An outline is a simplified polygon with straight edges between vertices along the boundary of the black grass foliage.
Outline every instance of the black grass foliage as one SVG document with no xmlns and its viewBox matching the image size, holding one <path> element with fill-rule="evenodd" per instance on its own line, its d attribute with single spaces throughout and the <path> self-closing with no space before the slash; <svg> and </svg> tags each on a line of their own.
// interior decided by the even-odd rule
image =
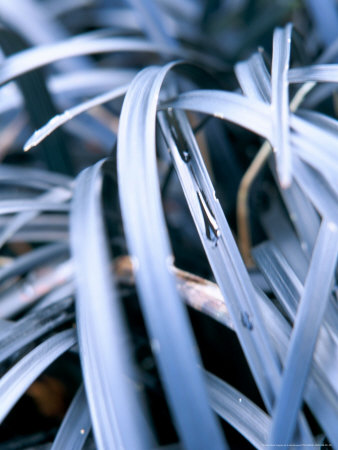
<svg viewBox="0 0 338 450">
<path fill-rule="evenodd" d="M 48 0 L 13 0 L 0 2 L 0 274 L 0 448 L 111 449 L 187 448 L 192 450 L 308 446 L 338 447 L 338 309 L 337 300 L 338 210 L 338 134 L 336 86 L 338 79 L 338 10 L 334 0 L 311 0 L 282 2 L 163 0 L 152 1 Z M 33 407 L 36 414 L 28 426 L 19 428 L 20 416 L 28 417 Z"/>
</svg>

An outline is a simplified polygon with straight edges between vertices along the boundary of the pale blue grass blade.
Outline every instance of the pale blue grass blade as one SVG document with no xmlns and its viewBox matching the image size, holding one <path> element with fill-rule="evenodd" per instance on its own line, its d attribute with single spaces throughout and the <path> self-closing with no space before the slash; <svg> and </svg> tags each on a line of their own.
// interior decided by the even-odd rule
<svg viewBox="0 0 338 450">
<path fill-rule="evenodd" d="M 276 197 L 272 197 L 269 210 L 263 213 L 260 219 L 264 230 L 269 239 L 278 247 L 294 271 L 299 279 L 303 282 L 305 279 L 308 268 L 308 260 L 305 255 L 298 238 L 281 203 L 278 202 Z"/>
<path fill-rule="evenodd" d="M 84 70 L 73 70 L 70 72 L 63 73 L 52 76 L 46 81 L 50 92 L 54 97 L 55 103 L 59 106 L 71 100 L 74 101 L 80 97 L 86 97 L 93 96 L 104 93 L 112 89 L 129 83 L 136 74 L 136 70 L 130 69 L 122 69 L 116 68 L 112 69 L 106 68 L 95 68 Z M 9 83 L 0 89 L 0 113 L 3 114 L 9 111 L 15 110 L 23 107 L 23 101 L 21 93 L 13 83 Z"/>
<path fill-rule="evenodd" d="M 298 303 L 302 290 L 302 285 L 300 281 L 288 265 L 285 259 L 272 242 L 264 242 L 253 249 L 253 255 L 256 263 L 270 285 L 274 293 L 279 300 L 284 310 L 289 318 L 293 319 L 296 314 Z"/>
<path fill-rule="evenodd" d="M 176 98 L 160 107 L 160 109 L 166 107 L 170 107 L 209 114 L 221 119 L 229 121 L 245 128 L 271 141 L 272 141 L 271 115 L 269 106 L 257 101 L 252 100 L 235 93 L 216 90 L 199 90 L 186 92 L 181 94 Z"/>
<path fill-rule="evenodd" d="M 103 93 L 123 85 L 129 84 L 136 74 L 138 69 L 119 68 L 115 66 L 113 69 L 109 68 L 93 68 L 85 70 L 80 70 L 59 74 L 52 76 L 48 79 L 48 86 L 52 94 L 61 98 L 65 97 L 69 98 L 96 95 Z"/>
<path fill-rule="evenodd" d="M 0 10 L 2 22 L 18 33 L 31 45 L 38 45 L 52 43 L 69 37 L 69 33 L 63 26 L 60 21 L 56 21 L 43 4 L 34 0 L 12 0 L 9 2 L 5 0 L 0 0 Z M 72 70 L 81 67 L 85 67 L 91 64 L 83 57 L 76 60 L 63 61 L 57 64 L 61 70 Z"/>
<path fill-rule="evenodd" d="M 289 70 L 288 75 L 288 79 L 289 83 L 304 83 L 308 81 L 324 82 L 331 83 L 329 82 L 338 83 L 338 64 L 319 64 L 317 65 L 309 66 L 305 67 L 293 68 Z"/>
<path fill-rule="evenodd" d="M 272 242 L 265 242 L 254 248 L 253 253 L 254 258 L 258 266 L 266 279 L 290 320 L 294 321 L 300 297 L 303 293 L 303 285 L 290 266 L 282 254 Z M 337 310 L 332 302 L 329 302 L 324 319 L 327 325 L 331 328 L 330 333 L 335 330 L 338 318 L 337 314 Z M 323 367 L 327 365 L 323 363 Z"/>
<path fill-rule="evenodd" d="M 58 186 L 69 189 L 72 179 L 65 175 L 36 168 L 32 168 L 16 166 L 3 163 L 1 163 L 0 168 L 0 182 L 10 182 L 14 184 L 18 182 L 23 183 L 27 180 L 33 181 L 35 180 L 39 183 L 41 183 L 41 189 L 45 189 Z"/>
<path fill-rule="evenodd" d="M 293 116 L 291 120 L 295 132 L 292 137 L 292 142 L 296 153 L 304 160 L 322 174 L 327 180 L 337 195 L 338 188 L 335 179 L 335 173 L 338 169 L 337 157 L 338 145 L 334 128 L 336 125 L 334 120 L 325 119 L 325 115 L 316 121 L 313 120 L 309 121 L 300 116 Z"/>
<path fill-rule="evenodd" d="M 36 146 L 54 131 L 67 122 L 77 116 L 89 110 L 90 109 L 116 99 L 122 97 L 127 92 L 128 85 L 122 86 L 88 100 L 80 104 L 68 109 L 61 114 L 55 116 L 41 128 L 34 133 L 27 141 L 24 146 L 24 151 L 27 151 Z"/>
<path fill-rule="evenodd" d="M 296 231 L 300 241 L 300 245 L 305 255 L 310 259 L 312 252 L 319 228 L 320 224 L 320 219 L 312 204 L 301 189 L 295 180 L 293 180 L 289 188 L 285 189 L 281 189 L 277 182 L 278 188 L 287 209 L 289 213 L 289 217 Z M 274 177 L 277 178 L 276 170 L 270 159 L 270 168 Z M 294 135 L 291 140 L 292 141 L 293 151 L 297 150 L 294 145 Z"/>
<path fill-rule="evenodd" d="M 273 128 L 274 142 L 273 146 L 276 154 L 276 163 L 277 171 L 280 183 L 283 188 L 287 188 L 290 184 L 292 179 L 292 163 L 289 133 L 289 104 L 288 81 L 288 75 L 290 55 L 291 37 L 292 27 L 289 23 L 284 29 L 277 28 L 274 32 L 273 41 L 272 69 L 271 72 L 271 109 Z"/>
<path fill-rule="evenodd" d="M 69 211 L 69 204 L 48 202 L 33 200 L 23 200 L 0 200 L 0 214 L 10 214 L 22 212 L 27 211 L 52 211 L 65 212 Z"/>
<path fill-rule="evenodd" d="M 263 450 L 266 444 L 271 420 L 269 416 L 265 413 L 250 400 L 238 391 L 222 380 L 208 372 L 205 373 L 208 392 L 210 399 L 210 403 L 215 412 L 226 421 L 229 423 L 253 445 L 257 449 Z"/>
<path fill-rule="evenodd" d="M 36 47 L 22 51 L 7 58 L 3 61 L 0 67 L 0 84 L 4 84 L 12 79 L 30 71 L 51 63 L 61 60 L 76 56 L 105 53 L 120 52 L 134 52 L 157 53 L 175 56 L 183 56 L 184 52 L 175 50 L 175 51 L 162 45 L 150 43 L 142 39 L 134 38 L 122 38 L 82 39 L 78 37 L 55 43 Z"/>
<path fill-rule="evenodd" d="M 135 278 L 143 313 L 170 410 L 173 415 L 173 421 L 185 448 L 193 450 L 208 448 L 212 441 L 214 450 L 227 448 L 209 405 L 202 375 L 198 366 L 200 362 L 196 351 L 189 321 L 177 292 L 173 278 L 169 271 L 171 252 L 161 201 L 156 161 L 155 133 L 157 104 L 163 80 L 174 64 L 169 64 L 161 68 L 151 67 L 140 72 L 131 84 L 124 101 L 120 120 L 117 150 L 119 194 L 127 246 L 134 262 Z"/>
<path fill-rule="evenodd" d="M 30 313 L 28 314 L 17 322 L 14 322 L 12 327 L 8 331 L 8 332 L 1 336 L 0 347 L 0 363 L 31 342 L 63 324 L 70 321 L 75 315 L 66 311 L 73 304 L 72 300 L 67 300 L 50 306 L 35 313 Z"/>
<path fill-rule="evenodd" d="M 76 343 L 75 330 L 65 330 L 49 338 L 26 355 L 3 376 L 0 381 L 0 424 L 11 409 L 35 379 L 53 362 L 60 356 L 72 347 Z"/>
<path fill-rule="evenodd" d="M 292 220 L 302 241 L 302 245 L 311 253 L 319 226 L 319 220 L 315 213 L 311 204 L 304 195 L 295 183 L 292 183 L 288 189 L 280 189 L 281 194 L 284 199 Z M 257 53 L 247 60 L 236 65 L 235 71 L 243 92 L 250 98 L 270 103 L 271 97 L 271 80 L 261 53 Z M 301 92 L 303 96 L 301 88 L 292 100 L 295 101 L 297 97 Z M 294 133 L 291 137 L 292 144 L 294 144 L 295 136 Z M 303 217 L 311 217 L 312 220 L 308 219 L 304 222 Z M 277 171 L 272 167 L 273 175 Z M 280 188 L 279 182 L 278 187 Z"/>
<path fill-rule="evenodd" d="M 169 111 L 167 124 L 163 118 L 161 124 L 164 130 L 164 136 L 173 158 L 174 166 L 178 175 L 198 232 L 216 280 L 220 287 L 240 342 L 257 385 L 268 410 L 272 407 L 274 396 L 277 391 L 278 379 L 280 375 L 278 361 L 270 345 L 262 319 L 255 301 L 255 294 L 249 277 L 219 203 L 217 199 L 190 127 L 182 112 L 176 116 L 183 136 L 181 143 L 175 143 L 174 137 L 170 136 L 169 126 L 171 117 Z M 187 155 L 184 160 L 184 151 Z M 180 144 L 185 147 L 178 148 Z M 178 134 L 178 130 L 172 132 Z"/>
<path fill-rule="evenodd" d="M 0 232 L 0 250 L 6 242 L 21 228 L 41 213 L 41 208 L 29 208 L 17 211 L 17 213 L 6 227 Z M 60 187 L 55 187 L 37 197 L 33 202 L 37 206 L 38 203 L 46 204 L 46 202 L 53 202 L 57 211 L 68 211 L 68 205 L 64 203 L 72 197 L 72 190 L 65 189 Z M 24 200 L 27 202 L 31 204 L 33 200 Z M 6 201 L 0 201 L 0 212 L 1 210 L 1 203 Z M 63 206 L 59 209 L 56 205 Z M 10 202 L 8 199 L 7 204 Z"/>
<path fill-rule="evenodd" d="M 82 29 L 86 29 L 89 26 L 96 26 L 99 28 L 112 28 L 116 34 L 137 33 L 141 32 L 140 27 L 141 22 L 139 18 L 131 8 L 119 8 L 109 7 L 105 8 L 92 8 L 89 15 L 87 11 L 77 12 L 75 25 Z M 169 13 L 165 14 L 166 28 L 166 36 L 169 36 L 169 40 L 175 43 L 175 39 L 180 39 L 186 43 L 192 43 L 196 48 L 201 41 L 201 37 L 198 24 L 194 24 L 192 18 L 187 21 L 181 18 L 173 17 Z M 146 33 L 150 38 L 150 33 Z"/>
<path fill-rule="evenodd" d="M 245 95 L 250 98 L 263 101 L 266 103 L 270 104 L 271 100 L 271 78 L 264 61 L 263 57 L 261 53 L 256 53 L 247 60 L 236 64 L 235 69 L 236 76 Z"/>
<path fill-rule="evenodd" d="M 67 448 L 74 450 L 81 450 L 83 447 L 91 429 L 91 421 L 84 387 L 81 385 L 70 405 L 59 429 L 51 448 L 51 450 L 63 450 Z"/>
<path fill-rule="evenodd" d="M 160 54 L 162 56 L 180 58 L 186 58 L 198 61 L 212 67 L 222 69 L 225 65 L 219 60 L 192 50 L 179 49 L 155 43 L 151 43 L 139 38 L 120 38 L 118 37 L 95 39 L 77 37 L 53 44 L 40 46 L 25 50 L 15 54 L 5 59 L 0 66 L 0 84 L 4 84 L 9 81 L 23 74 L 48 64 L 75 56 L 121 52 Z"/>
<path fill-rule="evenodd" d="M 307 382 L 304 395 L 305 399 L 329 440 L 335 447 L 338 442 L 338 430 L 336 424 L 336 416 L 338 408 L 338 402 L 336 372 L 333 367 L 332 373 L 327 377 L 327 369 L 332 366 L 333 356 L 337 354 L 337 345 L 328 339 L 324 344 L 320 352 L 326 357 L 317 360 L 316 357 L 312 363 L 311 373 Z M 267 297 L 261 292 L 257 292 L 262 312 L 272 340 L 282 360 L 285 360 L 288 349 L 292 328 L 286 320 Z"/>
<path fill-rule="evenodd" d="M 321 175 L 301 161 L 299 160 L 295 160 L 295 178 L 302 189 L 311 201 L 316 209 L 322 217 L 333 220 L 336 223 L 338 223 L 337 197 L 326 182 Z"/>
<path fill-rule="evenodd" d="M 313 353 L 321 324 L 330 296 L 331 286 L 337 260 L 338 248 L 338 229 L 335 223 L 324 220 L 321 226 L 311 262 L 297 314 L 285 364 L 280 392 L 276 402 L 272 425 L 269 437 L 269 444 L 282 444 L 286 448 L 292 439 L 295 426 L 311 364 Z"/>
<path fill-rule="evenodd" d="M 139 402 L 134 384 L 129 379 L 129 375 L 133 379 L 134 371 L 130 361 L 128 342 L 128 333 L 124 319 L 124 313 L 120 304 L 112 276 L 108 240 L 103 219 L 103 209 L 101 203 L 101 193 L 104 170 L 109 170 L 109 163 L 101 161 L 80 174 L 77 180 L 71 215 L 71 246 L 75 273 L 77 330 L 84 381 L 96 444 L 99 449 L 115 448 L 148 449 L 153 445 L 146 424 L 145 412 Z"/>
<path fill-rule="evenodd" d="M 55 22 L 48 13 L 43 4 L 42 5 L 36 1 L 32 0 L 12 0 L 9 2 L 5 0 L 0 0 L 0 11 L 2 21 L 21 34 L 31 45 L 38 45 L 44 43 L 49 43 L 66 38 L 67 34 L 60 23 Z M 21 14 L 17 14 L 19 10 Z"/>
<path fill-rule="evenodd" d="M 327 168 L 321 172 L 325 177 L 326 170 L 329 170 L 333 166 L 335 170 L 338 170 L 337 153 L 338 149 L 336 144 L 336 140 L 338 131 L 338 121 L 335 119 L 326 115 L 314 111 L 302 110 L 297 115 L 304 120 L 300 125 L 302 127 L 312 128 L 311 138 L 311 143 L 316 143 L 317 151 L 316 155 L 319 159 L 321 154 L 323 158 L 328 159 Z M 315 141 L 312 137 L 314 131 L 318 133 Z M 311 147 L 310 151 L 315 152 Z"/>
<path fill-rule="evenodd" d="M 300 136 L 294 136 L 292 140 L 294 150 L 302 161 L 306 163 L 321 174 L 337 197 L 338 195 L 338 185 L 337 180 L 338 166 L 338 162 L 337 157 L 333 158 L 330 154 L 326 154 L 323 148 L 319 147 L 312 142 L 306 141 Z"/>
</svg>

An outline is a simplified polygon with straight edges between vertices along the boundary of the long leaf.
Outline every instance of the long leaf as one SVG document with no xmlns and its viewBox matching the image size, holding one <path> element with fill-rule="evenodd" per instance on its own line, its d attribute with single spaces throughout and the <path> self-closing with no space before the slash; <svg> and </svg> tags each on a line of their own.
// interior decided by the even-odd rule
<svg viewBox="0 0 338 450">
<path fill-rule="evenodd" d="M 47 367 L 61 355 L 72 347 L 76 343 L 75 330 L 65 330 L 51 337 L 36 347 L 29 353 L 25 356 L 2 377 L 0 381 L 0 424 L 14 405 L 31 384 Z"/>
<path fill-rule="evenodd" d="M 53 443 L 51 450 L 63 450 L 66 448 L 70 448 L 73 450 L 78 450 L 82 449 L 91 429 L 91 424 L 89 411 L 84 387 L 81 385 L 76 394 L 64 418 Z"/>
<path fill-rule="evenodd" d="M 275 444 L 283 444 L 285 448 L 292 438 L 293 433 L 299 409 L 301 405 L 302 397 L 309 371 L 312 357 L 321 324 L 330 295 L 332 280 L 337 260 L 338 250 L 338 228 L 333 222 L 324 221 L 321 226 L 304 288 L 304 292 L 300 302 L 284 369 L 280 393 L 277 399 L 268 443 Z"/>
<path fill-rule="evenodd" d="M 186 448 L 191 449 L 206 449 L 212 439 L 214 449 L 224 448 L 223 439 L 208 404 L 202 377 L 198 367 L 199 359 L 194 349 L 194 343 L 189 322 L 177 293 L 173 279 L 168 269 L 168 262 L 171 252 L 160 197 L 158 177 L 156 167 L 155 133 L 157 104 L 163 80 L 173 65 L 169 64 L 161 69 L 153 67 L 143 70 L 133 81 L 124 100 L 120 120 L 117 151 L 120 202 L 127 243 L 130 253 L 136 264 L 135 278 L 146 323 L 164 387 L 177 430 Z M 198 425 L 204 423 L 203 428 Z"/>
<path fill-rule="evenodd" d="M 290 185 L 292 178 L 292 169 L 291 152 L 289 140 L 289 106 L 288 81 L 287 77 L 289 66 L 291 39 L 291 33 L 292 27 L 289 23 L 283 30 L 278 28 L 274 31 L 273 46 L 272 68 L 271 75 L 271 108 L 274 138 L 274 149 L 276 153 L 276 163 L 278 176 L 282 187 L 285 188 Z"/>
<path fill-rule="evenodd" d="M 123 315 L 110 270 L 110 259 L 104 226 L 101 202 L 101 192 L 103 180 L 102 167 L 105 163 L 101 161 L 81 174 L 77 181 L 71 214 L 71 246 L 75 270 L 77 329 L 85 386 L 95 438 L 98 448 L 105 449 L 113 446 L 117 448 L 147 449 L 151 447 L 151 441 L 145 426 L 144 412 L 139 404 L 134 387 L 127 377 L 134 373 L 126 355 L 129 350 L 126 344 L 128 334 L 124 322 Z"/>
</svg>

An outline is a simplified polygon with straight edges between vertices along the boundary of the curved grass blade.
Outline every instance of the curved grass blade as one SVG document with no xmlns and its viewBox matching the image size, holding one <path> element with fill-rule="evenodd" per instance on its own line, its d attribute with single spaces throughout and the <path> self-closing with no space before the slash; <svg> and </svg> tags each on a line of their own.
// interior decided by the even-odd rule
<svg viewBox="0 0 338 450">
<path fill-rule="evenodd" d="M 75 316 L 71 313 L 67 312 L 72 303 L 71 299 L 54 304 L 38 311 L 38 312 L 29 314 L 17 322 L 9 329 L 7 333 L 1 336 L 0 349 L 0 362 L 3 362 L 7 358 L 28 344 L 64 323 L 71 320 Z"/>
<path fill-rule="evenodd" d="M 51 63 L 74 56 L 105 53 L 122 52 L 159 54 L 179 58 L 186 58 L 199 61 L 209 66 L 221 69 L 223 68 L 223 62 L 191 50 L 178 49 L 154 43 L 150 43 L 142 39 L 132 38 L 113 38 L 90 39 L 90 37 L 78 37 L 70 39 L 58 43 L 31 48 L 11 56 L 5 59 L 0 67 L 0 85 L 4 84 L 25 73 Z"/>
<path fill-rule="evenodd" d="M 88 406 L 84 387 L 81 385 L 76 394 L 64 418 L 51 448 L 51 450 L 63 450 L 70 447 L 73 450 L 82 450 L 91 428 L 91 424 Z"/>
<path fill-rule="evenodd" d="M 75 330 L 65 330 L 49 338 L 26 355 L 1 378 L 0 383 L 0 424 L 11 409 L 35 379 L 54 361 L 61 355 L 72 347 L 76 343 Z"/>
<path fill-rule="evenodd" d="M 337 260 L 338 250 L 338 229 L 335 223 L 323 220 L 316 243 L 299 308 L 298 309 L 287 357 L 285 362 L 280 394 L 277 399 L 268 443 L 275 444 L 282 444 L 286 447 L 292 438 L 306 382 L 310 368 L 313 353 L 321 324 L 330 295 L 332 280 Z"/>
<path fill-rule="evenodd" d="M 297 172 L 295 172 L 295 177 L 299 185 L 309 198 L 318 212 L 320 213 L 322 217 L 333 220 L 333 222 L 338 223 L 337 197 L 328 185 L 321 175 L 301 161 L 295 159 L 295 165 Z"/>
<path fill-rule="evenodd" d="M 122 68 L 116 67 L 112 68 L 92 68 L 84 70 L 74 70 L 71 72 L 63 73 L 52 76 L 48 79 L 48 87 L 52 94 L 60 97 L 67 97 L 67 99 L 74 97 L 96 95 L 107 92 L 107 91 L 117 87 L 129 84 L 136 74 L 138 69 L 128 68 Z"/>
<path fill-rule="evenodd" d="M 338 405 L 337 387 L 335 381 L 337 372 L 331 356 L 337 354 L 337 347 L 335 343 L 326 336 L 325 342 L 321 342 L 321 348 L 316 349 L 315 357 L 312 362 L 311 372 L 309 377 L 304 396 L 313 413 L 331 442 L 337 442 L 338 432 L 336 425 L 336 412 Z M 282 314 L 260 290 L 257 290 L 257 299 L 269 333 L 275 347 L 279 354 L 282 361 L 284 360 L 287 353 L 291 331 L 291 327 Z M 218 300 L 222 295 L 217 285 L 214 288 L 211 295 L 215 297 L 215 305 L 217 305 Z M 215 311 L 207 309 L 202 309 L 203 312 L 216 320 L 220 320 Z M 268 430 L 261 429 L 261 424 L 257 425 L 257 431 L 261 430 L 260 436 L 268 436 Z M 227 402 L 221 391 L 220 396 L 216 397 L 216 402 Z M 228 420 L 228 415 L 223 415 L 221 410 L 214 409 L 226 420 Z M 228 320 L 221 320 L 222 325 L 229 327 L 230 325 Z M 239 392 L 235 401 L 243 397 Z M 266 442 L 266 438 L 258 440 L 260 442 Z M 211 397 L 212 407 L 216 407 Z M 323 333 L 321 333 L 320 340 L 324 339 Z M 246 423 L 252 423 L 249 419 Z M 239 427 L 232 423 L 236 427 L 237 431 Z"/>
<path fill-rule="evenodd" d="M 334 444 L 338 442 L 338 430 L 336 424 L 338 405 L 338 399 L 337 392 L 327 380 L 326 376 L 326 369 L 331 364 L 322 365 L 322 361 L 314 359 L 312 363 L 311 373 L 307 382 L 304 397 L 312 412 L 320 424 L 330 442 Z M 287 353 L 292 329 L 287 321 L 272 303 L 270 299 L 266 298 L 262 292 L 257 292 L 259 296 L 261 309 L 272 340 L 282 360 L 285 360 Z M 338 351 L 331 346 L 320 349 L 326 354 L 326 361 L 332 362 L 332 355 Z M 336 372 L 332 372 L 331 381 L 336 377 Z M 308 438 L 305 442 L 309 443 Z"/>
<path fill-rule="evenodd" d="M 56 203 L 48 202 L 33 200 L 18 200 L 0 200 L 0 214 L 10 214 L 28 211 L 32 211 L 32 210 L 37 212 L 42 211 L 52 211 L 65 212 L 69 211 L 69 204 L 61 203 Z"/>
<path fill-rule="evenodd" d="M 290 268 L 282 255 L 272 242 L 265 242 L 254 248 L 253 253 L 254 258 L 259 268 L 272 288 L 274 293 L 281 302 L 283 308 L 289 318 L 294 318 L 296 314 L 298 303 L 302 290 L 302 284 L 295 274 Z"/>
<path fill-rule="evenodd" d="M 293 148 L 299 158 L 321 174 L 337 197 L 338 195 L 338 186 L 336 177 L 338 172 L 338 162 L 336 157 L 332 158 L 329 152 L 324 152 L 322 147 L 317 146 L 312 142 L 306 142 L 302 137 L 295 135 L 292 140 L 293 142 Z"/>
<path fill-rule="evenodd" d="M 123 96 L 127 92 L 128 85 L 125 85 L 103 94 L 95 97 L 65 111 L 61 114 L 55 116 L 45 125 L 34 133 L 27 141 L 24 146 L 24 151 L 28 151 L 33 147 L 37 145 L 58 128 L 67 122 L 80 114 L 84 113 L 90 109 L 108 102 Z"/>
<path fill-rule="evenodd" d="M 210 399 L 210 403 L 215 412 L 226 421 L 229 423 L 251 443 L 256 448 L 262 450 L 266 447 L 268 432 L 271 421 L 270 417 L 245 396 L 222 380 L 208 372 L 205 372 L 208 392 Z"/>
<path fill-rule="evenodd" d="M 180 150 L 171 135 L 165 120 L 160 120 L 164 130 L 164 136 L 170 149 L 175 168 L 177 172 L 203 245 L 217 282 L 221 288 L 222 292 L 237 334 L 257 385 L 268 409 L 272 408 L 274 396 L 277 390 L 277 382 L 280 375 L 278 362 L 265 333 L 265 328 L 255 303 L 255 296 L 249 276 L 241 259 L 220 205 L 216 199 L 214 191 L 189 125 L 182 115 L 178 115 L 174 123 L 172 116 L 169 112 L 169 125 L 171 120 L 173 126 L 178 119 L 184 146 Z M 174 133 L 178 136 L 179 130 L 174 129 Z M 183 152 L 187 153 L 185 160 Z"/>
<path fill-rule="evenodd" d="M 288 73 L 288 79 L 289 83 L 304 83 L 308 81 L 324 82 L 329 83 L 338 83 L 338 64 L 318 64 L 317 65 L 295 68 L 290 69 Z"/>
<path fill-rule="evenodd" d="M 325 154 L 335 162 L 336 160 L 336 154 L 338 150 L 338 146 L 336 136 L 336 130 L 333 129 L 337 126 L 334 120 L 329 118 L 325 118 L 325 116 L 320 116 L 316 115 L 317 120 L 313 120 L 313 115 L 305 114 L 305 121 L 303 118 L 305 113 L 301 112 L 301 115 L 294 115 L 290 118 L 291 126 L 297 133 L 301 135 L 304 142 L 304 149 L 308 149 L 306 145 L 309 142 L 319 148 L 325 148 Z M 310 117 L 310 121 L 306 119 Z"/>
<path fill-rule="evenodd" d="M 303 285 L 297 277 L 283 256 L 271 242 L 265 242 L 254 249 L 253 254 L 256 262 L 276 296 L 290 321 L 294 322 L 299 302 L 304 290 Z M 323 375 L 323 379 L 328 379 L 327 383 L 336 386 L 335 379 L 330 376 L 335 370 L 336 359 L 332 358 L 327 361 L 320 358 L 324 355 L 322 348 L 330 349 L 330 354 L 335 354 L 338 349 L 338 342 L 335 344 L 332 339 L 338 340 L 335 337 L 338 318 L 337 311 L 333 303 L 330 301 L 327 306 L 323 324 L 318 341 L 315 360 L 318 356 L 319 366 L 327 369 Z"/>
<path fill-rule="evenodd" d="M 42 189 L 46 189 L 54 187 L 62 187 L 69 190 L 72 179 L 65 175 L 35 168 L 22 167 L 1 163 L 0 168 L 0 183 L 10 183 L 14 184 L 17 183 L 30 186 L 29 182 L 36 182 L 36 188 Z"/>
<path fill-rule="evenodd" d="M 227 120 L 262 136 L 271 141 L 272 139 L 271 116 L 269 107 L 261 102 L 256 101 L 247 98 L 235 93 L 222 91 L 216 89 L 212 90 L 205 89 L 186 92 L 181 94 L 172 101 L 160 105 L 160 109 L 170 108 L 170 107 L 209 114 L 221 119 Z"/>
<path fill-rule="evenodd" d="M 236 76 L 244 93 L 247 97 L 262 101 L 269 104 L 271 101 L 271 79 L 266 67 L 264 60 L 261 53 L 257 53 L 250 57 L 248 61 L 244 61 L 236 64 L 235 69 Z"/>
<path fill-rule="evenodd" d="M 320 219 L 312 204 L 301 189 L 296 181 L 294 179 L 292 183 L 287 189 L 281 189 L 277 182 L 279 190 L 289 214 L 289 217 L 295 229 L 300 242 L 301 249 L 308 260 L 311 256 L 312 252 L 319 228 L 320 224 Z M 277 176 L 275 168 L 270 159 L 270 168 L 274 177 L 277 178 Z M 293 152 L 298 150 L 294 143 L 294 135 L 292 141 Z"/>
<path fill-rule="evenodd" d="M 129 253 L 135 261 L 135 279 L 146 324 L 167 398 L 179 436 L 187 449 L 205 449 L 213 442 L 213 449 L 223 449 L 225 445 L 219 429 L 209 407 L 202 377 L 198 367 L 199 359 L 194 347 L 194 343 L 189 322 L 175 287 L 173 278 L 169 271 L 168 263 L 171 254 L 161 202 L 158 176 L 156 166 L 155 132 L 157 103 L 163 81 L 173 64 L 169 64 L 161 68 L 151 67 L 140 72 L 133 81 L 124 100 L 120 119 L 117 149 L 119 191 L 122 216 Z"/>
<path fill-rule="evenodd" d="M 292 268 L 296 275 L 303 284 L 308 270 L 308 260 L 302 249 L 300 242 L 281 203 L 274 197 L 269 210 L 261 215 L 261 223 L 266 234 L 270 239 L 282 253 L 284 257 Z"/>
<path fill-rule="evenodd" d="M 27 208 L 23 209 L 19 213 L 16 209 L 17 214 L 13 218 L 9 224 L 0 232 L 0 248 L 21 228 L 40 214 L 41 210 L 37 208 L 30 209 L 28 205 Z M 40 203 L 47 204 L 44 202 L 53 202 L 55 210 L 60 212 L 68 210 L 68 205 L 63 203 L 71 198 L 72 194 L 72 191 L 59 187 L 51 189 L 47 192 L 38 196 L 35 201 L 36 206 Z M 26 201 L 29 204 L 33 203 L 29 200 L 25 200 L 20 203 L 24 205 Z M 9 206 L 13 200 L 11 200 L 6 202 Z M 61 208 L 56 205 L 64 205 Z M 0 200 L 0 212 L 1 210 L 1 202 Z"/>
<path fill-rule="evenodd" d="M 292 178 L 292 170 L 291 151 L 289 141 L 289 105 L 288 82 L 287 76 L 289 67 L 291 39 L 292 26 L 289 24 L 283 29 L 278 28 L 274 31 L 273 42 L 272 71 L 271 72 L 271 107 L 274 141 L 274 149 L 276 153 L 276 161 L 277 171 L 281 186 L 285 188 L 290 185 Z"/>
<path fill-rule="evenodd" d="M 174 56 L 183 56 L 181 50 L 175 50 L 162 45 L 150 43 L 142 39 L 132 38 L 111 38 L 91 39 L 86 36 L 84 40 L 77 36 L 77 37 L 56 43 L 36 47 L 22 51 L 9 57 L 4 60 L 0 69 L 0 84 L 3 84 L 23 74 L 48 64 L 75 56 L 104 53 L 121 52 L 135 52 L 168 54 Z"/>
<path fill-rule="evenodd" d="M 128 362 L 127 332 L 124 322 L 123 312 L 119 303 L 112 277 L 108 243 L 105 232 L 101 202 L 101 189 L 103 181 L 103 168 L 109 169 L 107 162 L 101 161 L 94 166 L 81 173 L 77 181 L 71 213 L 71 246 L 75 271 L 77 328 L 80 351 L 80 357 L 84 375 L 84 380 L 96 444 L 99 449 L 111 448 L 114 444 L 115 448 L 151 449 L 151 439 L 146 428 L 142 408 L 137 398 L 134 386 L 127 378 L 133 371 Z"/>
<path fill-rule="evenodd" d="M 67 33 L 60 23 L 54 20 L 44 4 L 41 4 L 34 0 L 12 0 L 11 2 L 3 1 L 0 2 L 0 10 L 2 21 L 21 34 L 32 45 L 37 45 L 63 39 L 67 37 Z M 19 10 L 21 14 L 17 14 Z"/>
</svg>

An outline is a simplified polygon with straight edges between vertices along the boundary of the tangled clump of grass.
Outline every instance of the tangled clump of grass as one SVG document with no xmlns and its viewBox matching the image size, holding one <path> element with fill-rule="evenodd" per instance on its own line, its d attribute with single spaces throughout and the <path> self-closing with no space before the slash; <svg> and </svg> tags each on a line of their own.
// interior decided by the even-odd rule
<svg viewBox="0 0 338 450">
<path fill-rule="evenodd" d="M 338 445 L 337 424 L 337 295 L 336 272 L 338 245 L 337 181 L 337 132 L 335 86 L 338 80 L 336 26 L 338 15 L 334 2 L 326 0 L 319 11 L 317 2 L 234 2 L 157 1 L 103 2 L 84 0 L 70 2 L 13 0 L 0 2 L 2 60 L 0 68 L 1 127 L 0 272 L 0 406 L 2 448 L 114 448 L 139 449 L 161 448 L 216 449 Z M 20 416 L 32 413 L 32 420 L 26 428 L 18 426 Z"/>
</svg>

